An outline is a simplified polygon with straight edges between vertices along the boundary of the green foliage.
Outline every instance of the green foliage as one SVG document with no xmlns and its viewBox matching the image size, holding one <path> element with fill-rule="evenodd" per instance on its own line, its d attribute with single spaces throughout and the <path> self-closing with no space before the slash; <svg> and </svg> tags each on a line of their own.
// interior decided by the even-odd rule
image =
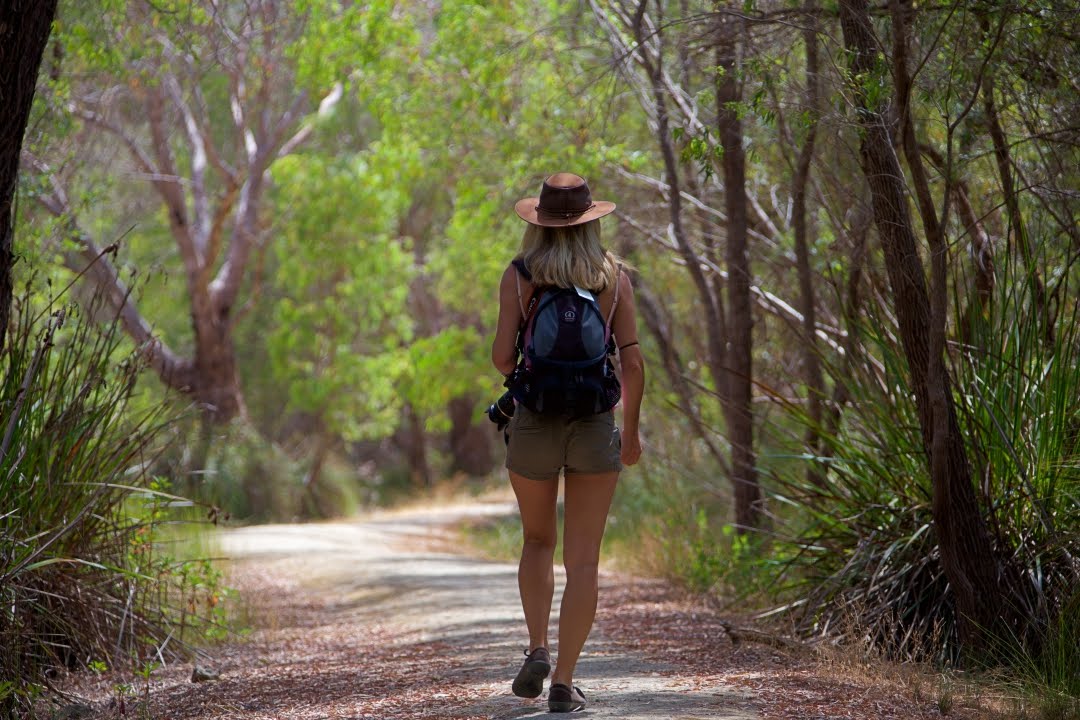
<svg viewBox="0 0 1080 720">
<path fill-rule="evenodd" d="M 684 259 L 668 247 L 666 194 L 648 181 L 666 177 L 650 120 L 585 10 L 578 3 L 445 1 L 432 14 L 426 4 L 304 0 L 290 6 L 278 26 L 288 48 L 281 64 L 269 68 L 256 38 L 244 69 L 249 91 L 268 76 L 272 93 L 302 87 L 312 105 L 341 82 L 344 95 L 333 109 L 302 120 L 313 132 L 300 151 L 271 167 L 272 203 L 259 214 L 270 240 L 251 288 L 258 301 L 235 322 L 246 397 L 255 427 L 220 429 L 200 480 L 212 499 L 246 518 L 301 517 L 350 508 L 410 485 L 409 472 L 378 454 L 402 428 L 407 406 L 433 436 L 447 430 L 450 400 L 499 390 L 487 356 L 496 313 L 495 286 L 523 231 L 511 205 L 554 169 L 573 169 L 589 178 L 597 197 L 614 198 L 635 224 L 607 218 L 604 238 L 641 268 L 638 288 L 650 290 L 683 365 L 670 368 L 695 387 L 696 412 L 724 453 L 723 419 L 700 325 L 703 314 Z M 875 642 L 902 655 L 932 637 L 946 644 L 923 651 L 955 658 L 950 594 L 939 564 L 923 449 L 893 319 L 876 300 L 887 293 L 875 238 L 854 254 L 866 181 L 856 173 L 858 135 L 845 115 L 853 92 L 876 110 L 894 102 L 889 59 L 878 53 L 868 71 L 851 78 L 845 57 L 824 63 L 822 108 L 806 108 L 799 27 L 763 22 L 746 28 L 746 51 L 733 69 L 743 96 L 726 107 L 742 118 L 747 150 L 754 287 L 771 294 L 755 315 L 754 366 L 757 400 L 759 468 L 771 495 L 776 537 L 768 542 L 736 536 L 724 520 L 731 503 L 720 463 L 695 441 L 670 378 L 650 371 L 645 465 L 628 473 L 612 511 L 606 548 L 703 591 L 768 590 L 801 613 L 809 629 L 828 633 L 856 614 Z M 933 168 L 930 192 L 959 181 L 992 242 L 1001 293 L 974 332 L 951 326 L 965 346 L 949 349 L 954 391 L 987 514 L 1005 556 L 1018 558 L 1026 582 L 1018 596 L 1038 620 L 1021 641 L 1026 649 L 1045 644 L 1067 592 L 1077 524 L 1076 375 L 1074 228 L 1075 152 L 1053 138 L 1071 137 L 1077 57 L 1058 8 L 957 4 L 950 16 L 916 7 L 909 30 L 919 63 L 910 111 L 925 152 L 952 149 L 953 166 Z M 204 62 L 200 83 L 218 138 L 231 136 L 230 79 L 212 51 L 205 4 L 110 1 L 94 5 L 67 2 L 57 30 L 66 55 L 49 104 L 34 115 L 54 141 L 78 136 L 81 124 L 59 110 L 74 91 L 153 86 L 155 64 L 180 62 L 159 39 Z M 71 199 L 97 237 L 125 237 L 124 272 L 137 267 L 147 288 L 139 303 L 164 338 L 182 353 L 190 349 L 187 292 L 167 222 L 144 181 L 115 166 L 116 146 L 59 151 L 52 164 L 81 176 Z M 823 353 L 831 388 L 847 391 L 838 426 L 818 424 L 826 449 L 813 457 L 801 452 L 807 419 L 799 373 L 804 337 L 771 313 L 781 301 L 797 307 L 788 182 L 810 123 L 818 127 L 810 239 L 818 318 L 831 338 L 854 338 L 851 349 Z M 684 162 L 684 222 L 710 282 L 723 270 L 723 190 L 713 172 L 723 160 L 710 128 L 695 130 L 673 101 L 672 136 Z M 1021 194 L 1020 210 L 1060 321 L 1052 344 L 1046 344 L 1031 299 L 1009 294 L 1031 282 L 1009 266 L 1013 249 L 982 97 L 969 96 L 983 77 L 992 82 Z M 686 18 L 671 16 L 657 30 L 667 76 L 702 123 L 715 111 L 715 55 L 700 50 L 710 4 L 688 3 Z M 973 233 L 949 196 L 950 283 L 966 286 L 965 248 Z M 58 225 L 39 219 L 25 224 L 29 257 L 56 258 Z M 164 466 L 182 472 L 200 433 L 177 431 Z M 876 303 L 847 319 L 847 283 L 862 278 L 855 290 Z M 976 30 L 982 17 L 1003 23 L 1002 43 L 984 65 L 993 38 Z M 822 39 L 841 37 L 832 0 L 821 13 Z M 305 479 L 328 446 L 324 478 L 310 486 Z M 243 142 L 227 142 L 224 161 L 242 163 Z M 822 469 L 825 488 L 803 479 L 806 462 Z M 946 124 L 967 108 L 971 113 L 949 138 Z M 26 182 L 25 198 L 48 189 L 44 182 Z M 663 350 L 645 340 L 651 368 Z M 427 437 L 437 465 L 443 438 Z M 72 78 L 92 78 L 99 85 L 74 88 Z M 130 407 L 152 407 L 153 399 L 132 398 Z M 179 152 L 177 162 L 186 173 L 191 153 Z M 875 25 L 887 49 L 887 21 Z M 69 170 L 76 157 L 89 169 Z"/>
<path fill-rule="evenodd" d="M 825 427 L 816 428 L 825 441 L 826 456 L 805 458 L 827 472 L 825 484 L 818 486 L 797 469 L 780 477 L 773 495 L 786 522 L 774 548 L 789 559 L 774 568 L 775 579 L 805 630 L 830 634 L 850 629 L 868 635 L 876 646 L 902 657 L 925 651 L 949 654 L 956 651 L 955 618 L 932 527 L 931 490 L 913 400 L 906 391 L 906 362 L 881 325 L 869 324 L 859 327 L 864 353 L 852 359 L 851 365 L 826 366 L 834 381 L 845 385 L 851 399 L 835 435 Z M 793 406 L 788 410 L 804 423 L 811 423 L 804 410 Z M 927 638 L 939 638 L 943 646 L 929 649 L 923 645 Z"/>
<path fill-rule="evenodd" d="M 379 64 L 387 52 L 394 52 L 395 48 L 414 48 L 419 40 L 411 18 L 391 0 L 379 0 L 360 4 L 342 3 L 338 0 L 300 0 L 291 4 L 287 11 L 289 15 L 303 19 L 301 32 L 286 51 L 286 56 L 295 63 L 297 79 L 300 86 L 324 93 L 336 83 L 346 81 L 361 86 L 372 81 L 368 66 Z"/>
<path fill-rule="evenodd" d="M 725 522 L 726 504 L 718 502 L 716 496 L 690 483 L 680 482 L 675 476 L 662 476 L 649 481 L 650 486 L 659 479 L 662 488 L 622 488 L 612 511 L 610 538 L 611 550 L 625 567 L 663 575 L 693 593 L 707 595 L 723 603 L 758 603 L 769 577 L 762 566 L 769 561 L 764 557 L 757 537 L 738 533 L 733 525 Z"/>
<path fill-rule="evenodd" d="M 711 178 L 717 166 L 723 160 L 723 146 L 717 142 L 711 140 L 709 128 L 704 128 L 699 135 L 691 138 L 683 145 L 680 155 L 682 162 L 687 163 L 693 161 L 697 163 L 699 173 L 706 179 Z M 677 142 L 682 138 L 684 133 L 681 128 L 676 128 L 673 132 L 673 137 Z"/>
<path fill-rule="evenodd" d="M 242 523 L 284 521 L 348 516 L 377 500 L 377 478 L 343 466 L 336 460 L 327 460 L 318 478 L 310 477 L 310 462 L 302 453 L 273 442 L 249 424 L 240 420 L 212 430 L 212 438 L 205 437 L 206 429 L 196 416 L 170 425 L 166 446 L 156 459 L 154 466 L 156 472 L 173 479 L 175 485 L 186 488 L 188 493 L 210 503 L 222 517 Z M 204 444 L 208 450 L 200 468 L 192 473 L 193 455 Z"/>
<path fill-rule="evenodd" d="M 444 412 L 449 403 L 455 397 L 480 395 L 485 397 L 491 393 L 492 381 L 491 374 L 478 368 L 477 358 L 482 357 L 487 349 L 475 329 L 450 327 L 433 335 L 416 340 L 409 348 L 409 363 L 399 388 L 400 393 L 426 420 L 426 430 L 434 432 L 449 430 L 449 419 Z"/>
<path fill-rule="evenodd" d="M 395 427 L 403 403 L 397 386 L 408 369 L 409 345 L 413 335 L 413 318 L 400 312 L 407 302 L 413 271 L 410 248 L 394 234 L 397 219 L 411 200 L 394 178 L 406 170 L 409 157 L 398 148 L 377 144 L 370 152 L 340 161 L 307 155 L 285 157 L 274 166 L 277 202 L 283 209 L 282 233 L 275 249 L 280 281 L 274 329 L 267 340 L 274 371 L 288 394 L 290 410 L 313 414 L 322 419 L 327 430 L 349 441 L 384 436 Z"/>
<path fill-rule="evenodd" d="M 784 583 L 799 596 L 793 605 L 808 626 L 823 633 L 844 625 L 844 615 L 857 618 L 857 631 L 869 633 L 882 648 L 904 657 L 927 651 L 941 659 L 957 659 L 961 650 L 955 627 L 955 610 L 934 537 L 928 469 L 911 398 L 904 392 L 905 363 L 888 336 L 871 324 L 860 329 L 865 346 L 877 349 L 848 368 L 831 368 L 834 381 L 846 383 L 852 399 L 836 436 L 826 436 L 828 456 L 808 459 L 827 469 L 827 483 L 821 487 L 793 475 L 783 478 L 775 497 L 790 509 L 791 536 L 781 543 L 795 551 Z M 1076 590 L 1074 559 L 1080 546 L 1078 492 L 1080 476 L 1075 398 L 1080 396 L 1076 322 L 1070 317 L 1061 317 L 1053 341 L 1049 342 L 1024 283 L 1003 282 L 987 319 L 977 325 L 970 344 L 953 354 L 954 397 L 960 408 L 987 524 L 994 529 L 998 555 L 1012 558 L 1022 577 L 1007 581 L 1008 596 L 1028 623 L 1011 639 L 1035 658 L 1055 646 L 1058 623 L 1070 623 L 1066 609 Z M 927 647 L 927 637 L 941 644 Z"/>
<path fill-rule="evenodd" d="M 86 314 L 54 297 L 38 307 L 29 288 L 17 301 L 14 322 L 0 360 L 0 493 L 6 501 L 0 520 L 0 592 L 5 610 L 0 622 L 0 662 L 6 682 L 0 688 L 0 706 L 6 714 L 25 709 L 42 690 L 47 668 L 78 667 L 93 660 L 118 668 L 160 650 L 172 655 L 216 625 L 221 576 L 208 564 L 179 559 L 161 545 L 163 526 L 174 519 L 171 508 L 188 502 L 167 493 L 147 474 L 167 419 L 160 403 L 141 413 L 129 407 L 143 363 L 140 355 L 124 351 L 118 324 L 92 320 L 102 307 L 92 302 Z"/>
<path fill-rule="evenodd" d="M 1074 626 L 1076 609 L 1069 604 L 1077 592 L 1076 557 L 1080 549 L 1080 412 L 1074 400 L 1080 396 L 1080 335 L 1075 307 L 1059 316 L 1051 338 L 1026 282 L 1006 283 L 988 322 L 975 328 L 973 346 L 958 370 L 958 385 L 965 389 L 959 399 L 967 419 L 976 473 L 979 478 L 989 522 L 1023 574 L 1023 579 L 1010 590 L 1028 626 L 1018 631 L 1018 640 L 1029 649 L 1054 644 L 1052 627 L 1059 622 Z"/>
<path fill-rule="evenodd" d="M 710 526 L 709 518 L 704 508 L 698 508 L 691 519 L 673 513 L 663 519 L 663 531 L 661 535 L 661 547 L 666 561 L 664 565 L 693 593 L 712 593 L 727 569 L 727 557 L 737 555 L 736 549 L 742 550 L 742 544 L 732 547 L 729 555 Z M 731 533 L 726 533 L 728 537 L 732 537 Z"/>
</svg>

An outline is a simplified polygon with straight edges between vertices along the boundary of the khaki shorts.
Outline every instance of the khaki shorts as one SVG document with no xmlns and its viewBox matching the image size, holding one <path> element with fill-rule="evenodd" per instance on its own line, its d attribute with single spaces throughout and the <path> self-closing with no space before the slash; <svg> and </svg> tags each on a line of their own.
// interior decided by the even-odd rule
<svg viewBox="0 0 1080 720">
<path fill-rule="evenodd" d="M 557 480 L 562 469 L 568 474 L 595 474 L 621 471 L 621 437 L 612 412 L 605 412 L 575 420 L 557 416 L 545 416 L 534 413 L 519 404 L 509 426 L 509 440 L 507 448 L 506 467 L 515 473 L 534 480 Z"/>
</svg>

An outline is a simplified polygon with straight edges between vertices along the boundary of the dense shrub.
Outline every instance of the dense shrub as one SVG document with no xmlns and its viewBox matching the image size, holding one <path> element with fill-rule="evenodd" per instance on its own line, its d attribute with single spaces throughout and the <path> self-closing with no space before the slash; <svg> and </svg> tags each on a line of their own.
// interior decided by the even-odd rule
<svg viewBox="0 0 1080 720">
<path fill-rule="evenodd" d="M 828 450 L 814 461 L 827 468 L 826 484 L 819 486 L 792 474 L 781 480 L 776 496 L 791 510 L 783 541 L 793 557 L 785 581 L 797 593 L 792 605 L 807 631 L 828 632 L 839 627 L 854 627 L 897 656 L 927 655 L 947 661 L 961 658 L 952 594 L 941 566 L 931 510 L 932 491 L 912 399 L 907 389 L 905 364 L 893 340 L 880 332 L 887 321 L 862 328 L 864 346 L 873 349 L 832 370 L 835 383 L 846 383 L 850 400 L 836 429 L 821 428 Z M 998 638 L 1005 657 L 1045 658 L 1075 619 L 1074 601 L 1080 588 L 1080 409 L 1080 337 L 1075 318 L 1063 313 L 1051 334 L 1032 311 L 1021 282 L 1004 285 L 986 317 L 978 320 L 950 350 L 950 372 L 981 508 L 1002 567 L 1011 569 L 1001 577 L 1014 611 L 1024 619 L 1009 638 Z"/>
<path fill-rule="evenodd" d="M 29 289 L 15 304 L 15 314 L 7 344 L 0 356 L 0 603 L 0 713 L 7 717 L 31 706 L 51 669 L 85 667 L 147 668 L 158 655 L 169 657 L 179 651 L 192 630 L 205 631 L 219 612 L 217 572 L 206 562 L 185 562 L 171 557 L 160 542 L 162 525 L 176 505 L 191 505 L 165 492 L 147 473 L 166 419 L 158 402 L 148 410 L 134 410 L 131 403 L 142 364 L 139 354 L 125 350 L 118 324 L 93 320 L 103 316 L 102 308 L 80 309 L 51 300 L 37 312 Z"/>
</svg>

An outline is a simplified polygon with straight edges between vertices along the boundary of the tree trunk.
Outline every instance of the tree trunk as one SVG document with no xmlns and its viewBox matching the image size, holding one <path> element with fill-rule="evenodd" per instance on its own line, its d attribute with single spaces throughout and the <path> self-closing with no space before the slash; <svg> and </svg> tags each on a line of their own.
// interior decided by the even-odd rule
<svg viewBox="0 0 1080 720">
<path fill-rule="evenodd" d="M 331 517 L 341 514 L 341 507 L 333 508 L 333 502 L 328 503 L 324 501 L 325 490 L 321 482 L 323 470 L 337 439 L 335 435 L 326 431 L 325 427 L 320 427 L 315 438 L 314 448 L 311 459 L 311 463 L 303 479 L 303 497 L 301 501 L 301 505 L 307 517 L 314 518 L 322 518 Z"/>
<path fill-rule="evenodd" d="M 4 0 L 0 5 L 0 118 L 0 351 L 4 347 L 9 320 L 13 289 L 12 269 L 14 264 L 13 243 L 13 206 L 23 138 L 35 94 L 38 72 L 57 6 L 57 0 Z"/>
<path fill-rule="evenodd" d="M 448 411 L 451 424 L 449 439 L 452 472 L 461 472 L 473 477 L 480 477 L 490 472 L 495 467 L 495 457 L 492 440 L 498 437 L 501 444 L 502 435 L 495 432 L 495 427 L 480 413 L 481 408 L 475 397 L 459 397 L 450 401 Z M 483 423 L 477 422 L 478 417 Z"/>
<path fill-rule="evenodd" d="M 816 339 L 816 304 L 813 287 L 813 275 L 810 263 L 808 235 L 815 226 L 808 219 L 807 196 L 811 168 L 815 150 L 820 91 L 817 27 L 817 0 L 807 0 L 805 7 L 807 25 L 803 32 L 806 55 L 807 105 L 810 117 L 806 137 L 798 158 L 793 184 L 792 220 L 794 235 L 794 245 L 803 319 L 803 366 L 807 397 L 809 422 L 804 440 L 809 453 L 816 457 L 820 455 L 820 436 L 823 413 L 824 384 Z M 820 487 L 825 486 L 825 478 L 818 463 L 812 459 L 807 468 L 807 481 Z"/>
<path fill-rule="evenodd" d="M 747 252 L 747 200 L 745 190 L 745 161 L 741 123 L 736 105 L 741 99 L 741 85 L 738 75 L 738 40 L 742 22 L 738 17 L 720 13 L 716 52 L 718 73 L 717 88 L 718 127 L 723 154 L 722 162 L 727 220 L 725 257 L 728 271 L 728 330 L 725 365 L 727 402 L 725 410 L 729 442 L 732 448 L 731 470 L 734 493 L 736 526 L 743 530 L 758 527 L 762 520 L 761 493 L 756 474 L 756 460 L 753 445 L 752 381 L 752 326 L 751 272 Z"/>
<path fill-rule="evenodd" d="M 189 393 L 207 419 L 215 423 L 224 423 L 236 417 L 247 417 L 237 370 L 236 357 L 233 336 L 233 326 L 228 313 L 217 309 L 212 301 L 204 305 L 193 299 L 192 316 L 195 341 L 194 371 L 190 374 L 191 382 Z"/>
<path fill-rule="evenodd" d="M 197 428 L 198 432 L 196 440 L 191 446 L 191 453 L 188 464 L 184 469 L 186 474 L 183 483 L 183 492 L 186 498 L 204 498 L 203 487 L 207 477 L 206 472 L 208 466 L 214 438 L 214 429 L 212 420 L 205 413 L 197 419 Z"/>
<path fill-rule="evenodd" d="M 985 646 L 988 635 L 1001 627 L 1000 612 L 1004 606 L 998 566 L 972 483 L 970 468 L 950 389 L 948 373 L 940 356 L 932 364 L 930 304 L 925 275 L 907 202 L 908 192 L 880 103 L 871 104 L 865 90 L 876 82 L 884 82 L 887 71 L 878 58 L 880 44 L 874 36 L 867 0 L 841 0 L 840 13 L 845 46 L 848 52 L 856 110 L 861 129 L 860 159 L 871 192 L 874 217 L 883 246 L 890 285 L 918 413 L 924 448 L 931 461 L 933 492 L 932 509 L 942 566 L 955 598 L 961 639 L 971 650 Z"/>
<path fill-rule="evenodd" d="M 413 486 L 419 489 L 432 488 L 434 479 L 428 460 L 427 439 L 422 419 L 411 404 L 406 404 L 405 410 L 406 418 L 406 426 L 400 429 L 395 439 L 405 455 L 409 466 L 410 476 Z"/>
</svg>

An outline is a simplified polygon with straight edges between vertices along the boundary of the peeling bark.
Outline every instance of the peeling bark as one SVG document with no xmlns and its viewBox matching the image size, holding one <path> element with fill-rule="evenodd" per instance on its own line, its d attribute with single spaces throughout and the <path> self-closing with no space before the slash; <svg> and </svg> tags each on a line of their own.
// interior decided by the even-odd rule
<svg viewBox="0 0 1080 720">
<path fill-rule="evenodd" d="M 82 94 L 75 88 L 66 109 L 90 127 L 114 137 L 126 151 L 135 169 L 146 177 L 166 212 L 170 236 L 183 263 L 193 340 L 191 357 L 179 357 L 152 331 L 106 253 L 103 257 L 98 244 L 80 225 L 77 208 L 68 201 L 61 179 L 35 157 L 28 160 L 51 184 L 52 192 L 38 196 L 38 202 L 67 226 L 69 238 L 82 244 L 79 251 L 67 253 L 66 264 L 81 273 L 107 298 L 130 336 L 149 354 L 151 365 L 166 386 L 192 398 L 210 422 L 221 423 L 246 414 L 235 352 L 234 329 L 241 311 L 239 293 L 264 241 L 260 215 L 266 189 L 266 172 L 274 160 L 298 148 L 311 135 L 311 126 L 300 122 L 312 104 L 305 90 L 292 90 L 285 96 L 271 89 L 283 81 L 269 70 L 286 51 L 292 29 L 284 27 L 275 2 L 248 2 L 234 14 L 213 15 L 217 26 L 207 40 L 229 50 L 214 54 L 222 71 L 228 76 L 232 111 L 220 132 L 212 132 L 214 117 L 200 89 L 206 73 L 199 63 L 160 30 L 148 31 L 162 51 L 153 68 L 157 82 L 123 87 L 124 103 L 103 104 L 99 93 Z M 156 28 L 153 9 L 137 3 L 128 6 L 130 23 Z M 319 113 L 327 112 L 342 96 L 342 86 L 335 86 L 319 106 Z M 262 63 L 247 63 L 255 44 L 264 57 Z M 237 26 L 251 31 L 235 32 Z"/>
</svg>

